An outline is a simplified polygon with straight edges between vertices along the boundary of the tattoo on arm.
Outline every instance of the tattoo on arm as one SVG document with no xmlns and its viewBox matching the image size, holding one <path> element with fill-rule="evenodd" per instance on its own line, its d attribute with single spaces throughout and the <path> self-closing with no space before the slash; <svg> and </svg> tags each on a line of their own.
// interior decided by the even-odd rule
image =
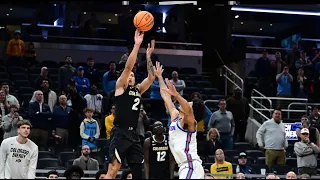
<svg viewBox="0 0 320 180">
<path fill-rule="evenodd" d="M 147 58 L 147 69 L 148 73 L 150 73 L 154 76 L 155 75 L 154 72 L 153 66 L 152 62 L 150 58 Z"/>
</svg>

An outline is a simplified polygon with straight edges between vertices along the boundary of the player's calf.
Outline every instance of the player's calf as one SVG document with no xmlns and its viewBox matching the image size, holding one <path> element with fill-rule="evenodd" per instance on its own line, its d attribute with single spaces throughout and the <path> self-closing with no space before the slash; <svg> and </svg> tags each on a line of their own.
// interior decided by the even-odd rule
<svg viewBox="0 0 320 180">
<path fill-rule="evenodd" d="M 121 166 L 121 165 L 117 160 L 115 157 L 109 164 L 108 168 L 108 172 L 105 179 L 115 179 L 118 172 Z"/>
</svg>

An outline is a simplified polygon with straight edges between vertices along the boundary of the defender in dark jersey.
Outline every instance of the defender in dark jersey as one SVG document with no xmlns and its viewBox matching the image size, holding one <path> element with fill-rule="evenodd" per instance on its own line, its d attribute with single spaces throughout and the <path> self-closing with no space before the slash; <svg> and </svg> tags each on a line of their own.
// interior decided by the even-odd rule
<svg viewBox="0 0 320 180">
<path fill-rule="evenodd" d="M 114 179 L 124 160 L 126 158 L 132 172 L 133 179 L 142 179 L 142 164 L 144 160 L 142 147 L 141 147 L 138 133 L 136 132 L 136 128 L 140 112 L 141 96 L 151 85 L 155 78 L 154 73 L 155 68 L 152 64 L 150 57 L 154 49 L 155 41 L 151 40 L 151 48 L 149 43 L 146 53 L 148 72 L 148 77 L 142 81 L 139 85 L 135 86 L 135 77 L 132 70 L 136 62 L 136 58 L 141 44 L 142 43 L 144 34 L 136 30 L 134 40 L 135 38 L 135 44 L 132 51 L 129 56 L 124 69 L 121 75 L 116 82 L 115 97 L 115 115 L 114 126 L 111 132 L 109 152 L 109 158 L 110 158 L 108 171 L 106 179 Z"/>
<path fill-rule="evenodd" d="M 146 139 L 144 145 L 144 156 L 145 160 L 144 163 L 144 167 L 145 175 L 146 179 L 173 179 L 174 177 L 174 167 L 175 163 L 174 158 L 171 153 L 168 142 L 168 137 L 163 134 L 164 130 L 163 124 L 159 121 L 156 121 L 153 126 L 153 133 L 156 135 L 150 136 L 152 137 Z"/>
</svg>

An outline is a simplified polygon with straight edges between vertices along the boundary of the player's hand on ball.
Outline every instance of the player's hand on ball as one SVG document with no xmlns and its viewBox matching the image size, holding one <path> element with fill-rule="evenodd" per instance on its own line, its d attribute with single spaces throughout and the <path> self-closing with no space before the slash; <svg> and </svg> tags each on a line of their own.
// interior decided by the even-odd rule
<svg viewBox="0 0 320 180">
<path fill-rule="evenodd" d="M 168 78 L 165 79 L 165 80 L 168 88 L 163 88 L 163 90 L 164 90 L 171 95 L 175 97 L 178 95 L 179 95 L 179 94 L 176 89 L 174 85 L 168 80 Z"/>
<path fill-rule="evenodd" d="M 142 41 L 143 41 L 144 33 L 139 31 L 140 30 L 136 29 L 135 34 L 134 41 L 135 39 L 135 44 L 137 45 L 141 45 Z"/>
<path fill-rule="evenodd" d="M 163 71 L 165 70 L 163 68 L 162 70 L 162 65 L 159 64 L 161 63 L 157 61 L 156 64 L 156 66 L 153 66 L 155 75 L 156 77 L 160 77 L 161 76 Z"/>
<path fill-rule="evenodd" d="M 151 47 L 149 42 L 148 44 L 148 47 L 146 51 L 146 57 L 149 58 L 151 57 L 152 53 L 154 50 L 155 44 L 155 40 L 151 40 Z"/>
</svg>

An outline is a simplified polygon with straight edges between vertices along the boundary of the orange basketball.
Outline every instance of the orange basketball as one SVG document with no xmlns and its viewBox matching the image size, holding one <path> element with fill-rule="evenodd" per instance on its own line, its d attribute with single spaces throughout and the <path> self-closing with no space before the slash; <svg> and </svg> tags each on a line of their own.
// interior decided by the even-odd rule
<svg viewBox="0 0 320 180">
<path fill-rule="evenodd" d="M 144 32 L 148 31 L 153 27 L 154 23 L 154 18 L 152 14 L 147 11 L 141 11 L 137 13 L 134 18 L 133 22 L 135 27 L 140 31 Z"/>
</svg>

